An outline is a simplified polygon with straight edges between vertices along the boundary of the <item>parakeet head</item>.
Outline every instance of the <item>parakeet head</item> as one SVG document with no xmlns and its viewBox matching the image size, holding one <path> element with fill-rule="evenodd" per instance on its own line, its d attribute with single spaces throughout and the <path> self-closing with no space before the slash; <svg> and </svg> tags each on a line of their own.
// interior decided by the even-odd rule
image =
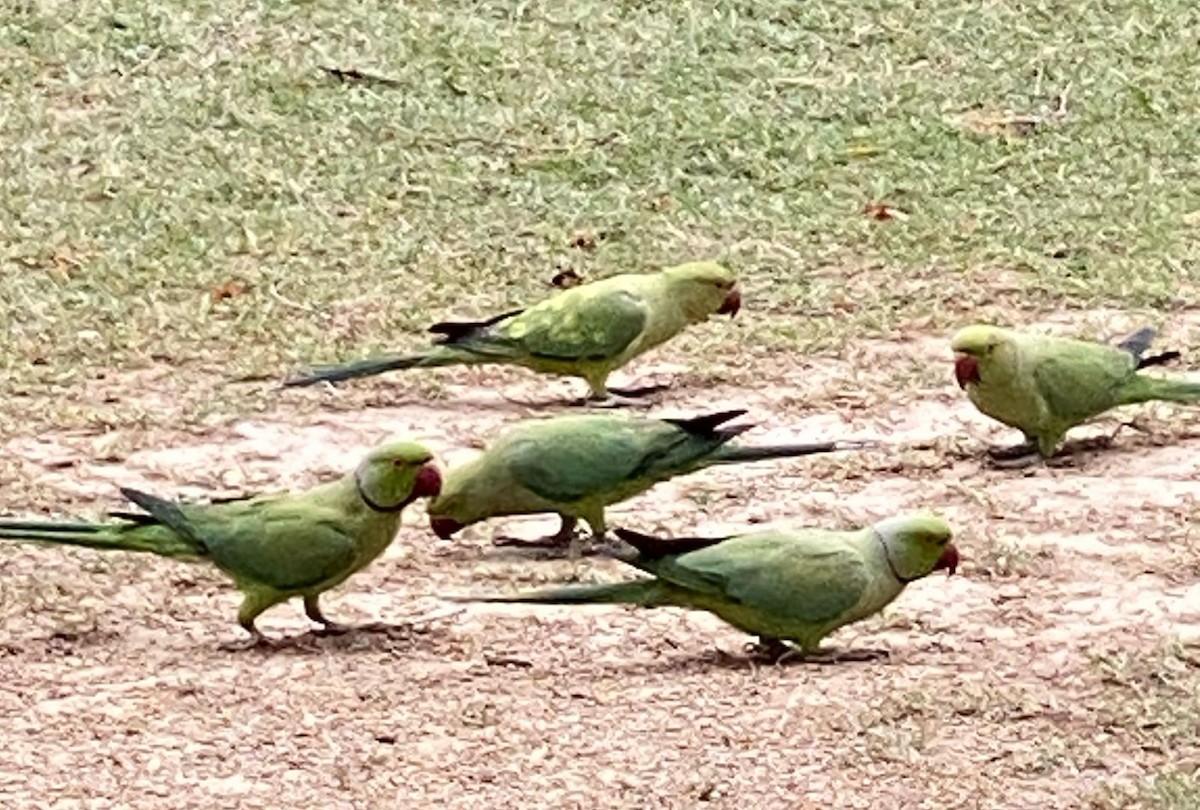
<svg viewBox="0 0 1200 810">
<path fill-rule="evenodd" d="M 936 570 L 947 570 L 949 576 L 954 574 L 960 561 L 959 552 L 951 541 L 952 531 L 946 522 L 934 515 L 920 514 L 892 518 L 876 523 L 873 528 L 884 548 L 889 567 L 896 578 L 905 583 L 921 578 Z"/>
<path fill-rule="evenodd" d="M 417 498 L 438 496 L 442 487 L 442 477 L 437 467 L 432 461 L 433 455 L 426 447 L 410 442 L 397 442 L 378 447 L 363 459 L 354 474 L 358 492 L 364 503 L 374 511 L 385 512 L 399 511 Z"/>
<path fill-rule="evenodd" d="M 998 352 L 1005 353 L 1011 344 L 1011 338 L 1008 330 L 986 325 L 972 325 L 959 330 L 951 339 L 951 349 L 956 353 L 955 364 L 955 378 L 961 389 L 969 384 L 982 382 L 981 365 L 985 366 Z"/>
<path fill-rule="evenodd" d="M 741 293 L 734 275 L 728 268 L 713 262 L 691 262 L 664 269 L 663 273 L 668 279 L 672 289 L 673 297 L 692 320 L 701 321 L 713 314 L 727 314 L 734 317 L 741 307 Z"/>
<path fill-rule="evenodd" d="M 492 489 L 490 480 L 476 472 L 481 466 L 480 458 L 454 468 L 448 473 L 442 492 L 426 506 L 432 532 L 441 539 L 449 539 L 460 530 L 487 517 L 487 513 L 479 511 L 491 503 Z"/>
</svg>

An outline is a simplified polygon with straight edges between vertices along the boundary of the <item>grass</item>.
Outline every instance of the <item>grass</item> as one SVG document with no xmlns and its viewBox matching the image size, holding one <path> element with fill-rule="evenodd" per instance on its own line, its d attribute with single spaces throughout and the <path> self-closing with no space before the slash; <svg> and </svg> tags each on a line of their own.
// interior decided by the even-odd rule
<svg viewBox="0 0 1200 810">
<path fill-rule="evenodd" d="M 1140 2 L 941 4 L 740 2 L 719 4 L 418 2 L 380 9 L 377 4 L 314 2 L 83 3 L 11 2 L 0 20 L 0 143 L 0 318 L 8 327 L 0 358 L 11 413 L 33 422 L 83 419 L 44 402 L 107 371 L 164 363 L 227 375 L 279 375 L 294 365 L 412 344 L 431 318 L 489 312 L 542 296 L 554 270 L 571 266 L 589 277 L 712 255 L 733 263 L 747 280 L 752 316 L 736 337 L 783 350 L 819 350 L 915 320 L 937 329 L 987 311 L 1011 321 L 1056 306 L 1162 307 L 1193 289 L 1200 245 L 1194 236 L 1200 209 L 1200 106 L 1191 77 L 1200 10 L 1184 0 Z M 363 71 L 388 81 L 338 81 L 321 67 Z M 218 395 L 189 414 L 238 409 Z M 887 204 L 896 217 L 882 221 L 863 213 L 868 204 Z"/>
</svg>

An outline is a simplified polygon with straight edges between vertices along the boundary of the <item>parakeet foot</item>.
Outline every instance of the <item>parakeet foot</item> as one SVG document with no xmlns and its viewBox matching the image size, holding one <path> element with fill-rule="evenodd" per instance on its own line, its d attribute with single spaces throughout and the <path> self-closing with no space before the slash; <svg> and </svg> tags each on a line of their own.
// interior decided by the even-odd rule
<svg viewBox="0 0 1200 810">
<path fill-rule="evenodd" d="M 848 662 L 863 662 L 887 659 L 891 655 L 887 650 L 865 648 L 861 649 L 831 650 L 806 653 L 801 649 L 776 638 L 760 637 L 759 642 L 747 645 L 747 649 L 756 657 L 764 658 L 771 663 L 778 665 L 793 661 L 809 664 L 832 664 Z"/>
<path fill-rule="evenodd" d="M 1016 445 L 1001 447 L 991 447 L 987 448 L 987 454 L 993 461 L 1003 461 L 1023 459 L 1031 454 L 1037 454 L 1038 450 L 1036 444 L 1032 442 L 1025 442 Z"/>
<path fill-rule="evenodd" d="M 1018 470 L 1030 468 L 1036 465 L 1043 460 L 1042 456 L 1035 451 L 1027 455 L 1005 460 L 1001 460 L 991 459 L 991 466 L 996 469 L 1007 470 Z"/>
<path fill-rule="evenodd" d="M 332 636 L 345 634 L 356 628 L 349 625 L 342 624 L 331 621 L 328 621 L 322 624 L 320 628 L 311 631 L 314 635 L 321 636 Z"/>
<path fill-rule="evenodd" d="M 578 548 L 581 538 L 576 529 L 578 522 L 576 518 L 562 515 L 560 529 L 554 534 L 532 539 L 526 539 L 503 535 L 494 535 L 493 540 L 493 545 L 500 546 L 511 546 L 562 551 L 561 556 L 568 556 L 568 552 Z"/>
<path fill-rule="evenodd" d="M 339 624 L 325 617 L 320 608 L 317 596 L 305 596 L 304 605 L 306 616 L 314 622 L 321 625 L 321 629 L 313 631 L 314 635 L 337 635 L 347 633 L 351 628 L 346 625 Z"/>
<path fill-rule="evenodd" d="M 508 535 L 498 534 L 493 536 L 492 541 L 493 545 L 500 547 L 558 548 L 566 549 L 570 543 L 570 538 L 563 538 L 557 534 L 547 535 L 542 537 L 529 539 Z"/>
<path fill-rule="evenodd" d="M 253 649 L 272 646 L 272 642 L 254 627 L 248 628 L 250 633 L 249 637 L 223 642 L 219 645 L 219 649 L 226 652 L 244 652 Z"/>
<path fill-rule="evenodd" d="M 531 556 L 541 559 L 578 559 L 582 557 L 603 554 L 612 547 L 602 540 L 597 541 L 591 534 L 577 533 L 574 537 L 562 539 L 557 534 L 539 538 L 527 539 L 501 535 L 493 537 L 493 545 L 528 550 Z"/>
<path fill-rule="evenodd" d="M 758 643 L 750 643 L 746 645 L 746 651 L 754 657 L 766 659 L 772 663 L 779 663 L 787 658 L 799 655 L 799 651 L 777 638 L 765 637 L 760 637 Z"/>
</svg>

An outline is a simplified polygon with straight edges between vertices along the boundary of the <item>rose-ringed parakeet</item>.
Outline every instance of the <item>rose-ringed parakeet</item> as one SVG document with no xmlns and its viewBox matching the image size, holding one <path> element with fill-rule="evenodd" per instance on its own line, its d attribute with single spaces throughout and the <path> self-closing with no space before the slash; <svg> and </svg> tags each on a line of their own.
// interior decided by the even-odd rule
<svg viewBox="0 0 1200 810">
<path fill-rule="evenodd" d="M 725 425 L 746 411 L 741 409 L 688 418 L 635 418 L 612 414 L 574 415 L 525 421 L 510 429 L 480 456 L 448 472 L 441 494 L 427 505 L 432 530 L 445 540 L 461 529 L 482 520 L 506 515 L 557 513 L 563 519 L 559 533 L 531 543 L 569 548 L 573 557 L 579 550 L 573 536 L 577 518 L 587 522 L 595 539 L 605 536 L 605 507 L 645 491 L 661 481 L 711 466 L 800 456 L 865 447 L 867 442 L 831 441 L 815 443 L 756 446 L 735 446 L 729 442 L 753 425 Z"/>
<path fill-rule="evenodd" d="M 527 309 L 508 312 L 483 321 L 437 323 L 429 331 L 440 336 L 430 348 L 410 355 L 384 357 L 323 367 L 285 381 L 284 386 L 302 386 L 374 375 L 391 370 L 456 365 L 502 364 L 522 366 L 541 373 L 582 378 L 589 385 L 591 401 L 619 402 L 609 394 L 632 396 L 646 391 L 610 391 L 606 384 L 609 375 L 639 355 L 676 336 L 687 327 L 716 314 L 736 315 L 742 299 L 735 277 L 727 268 L 713 262 L 694 262 L 671 267 L 655 273 L 624 274 L 566 289 Z"/>
<path fill-rule="evenodd" d="M 654 577 L 611 584 L 568 585 L 512 595 L 450 598 L 456 601 L 514 602 L 554 604 L 624 603 L 649 607 L 673 606 L 709 611 L 744 632 L 760 636 L 759 650 L 775 660 L 798 653 L 807 660 L 831 660 L 820 652 L 820 642 L 836 629 L 878 613 L 900 595 L 908 584 L 942 568 L 953 574 L 960 560 L 948 525 L 938 517 L 920 515 L 890 518 L 858 531 L 833 531 L 811 528 L 772 528 L 725 538 L 661 539 L 617 528 L 616 534 L 637 552 L 613 552 L 618 559 Z M 841 654 L 831 658 L 842 660 L 857 656 Z"/>
<path fill-rule="evenodd" d="M 80 546 L 94 549 L 146 552 L 161 556 L 210 562 L 229 576 L 244 596 L 237 621 L 250 635 L 248 642 L 224 645 L 230 648 L 249 647 L 266 641 L 255 625 L 256 618 L 270 607 L 297 596 L 302 597 L 306 615 L 330 631 L 340 629 L 320 612 L 318 597 L 368 565 L 387 548 L 400 527 L 402 509 L 416 499 L 438 495 L 442 478 L 429 450 L 415 443 L 402 442 L 380 446 L 364 458 L 355 470 L 340 479 L 299 494 L 273 494 L 209 504 L 176 503 L 128 488 L 120 491 L 146 513 L 113 513 L 108 523 L 0 520 L 0 539 Z"/>
<path fill-rule="evenodd" d="M 952 337 L 951 348 L 956 353 L 955 377 L 972 402 L 981 412 L 1024 433 L 1025 444 L 991 451 L 996 459 L 1050 458 L 1069 429 L 1117 406 L 1160 400 L 1188 403 L 1200 401 L 1200 384 L 1142 375 L 1138 370 L 1178 358 L 1178 351 L 1145 356 L 1156 332 L 1146 327 L 1116 345 L 1026 333 L 985 325 L 973 325 L 963 328 Z"/>
</svg>

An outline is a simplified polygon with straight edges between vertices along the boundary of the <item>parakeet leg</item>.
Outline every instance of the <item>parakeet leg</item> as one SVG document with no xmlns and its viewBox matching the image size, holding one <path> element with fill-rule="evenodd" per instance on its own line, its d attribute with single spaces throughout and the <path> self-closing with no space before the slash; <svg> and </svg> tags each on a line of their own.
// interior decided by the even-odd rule
<svg viewBox="0 0 1200 810">
<path fill-rule="evenodd" d="M 337 623 L 324 616 L 319 605 L 319 595 L 309 595 L 304 597 L 303 602 L 306 615 L 312 621 L 322 625 L 321 633 L 330 635 L 341 634 L 348 631 L 349 627 Z"/>
<path fill-rule="evenodd" d="M 242 651 L 270 644 L 269 640 L 256 628 L 255 621 L 265 610 L 281 601 L 278 595 L 274 591 L 260 590 L 249 590 L 244 592 L 244 598 L 238 612 L 238 624 L 249 633 L 249 638 L 224 643 L 220 645 L 221 649 L 228 651 Z"/>
</svg>

